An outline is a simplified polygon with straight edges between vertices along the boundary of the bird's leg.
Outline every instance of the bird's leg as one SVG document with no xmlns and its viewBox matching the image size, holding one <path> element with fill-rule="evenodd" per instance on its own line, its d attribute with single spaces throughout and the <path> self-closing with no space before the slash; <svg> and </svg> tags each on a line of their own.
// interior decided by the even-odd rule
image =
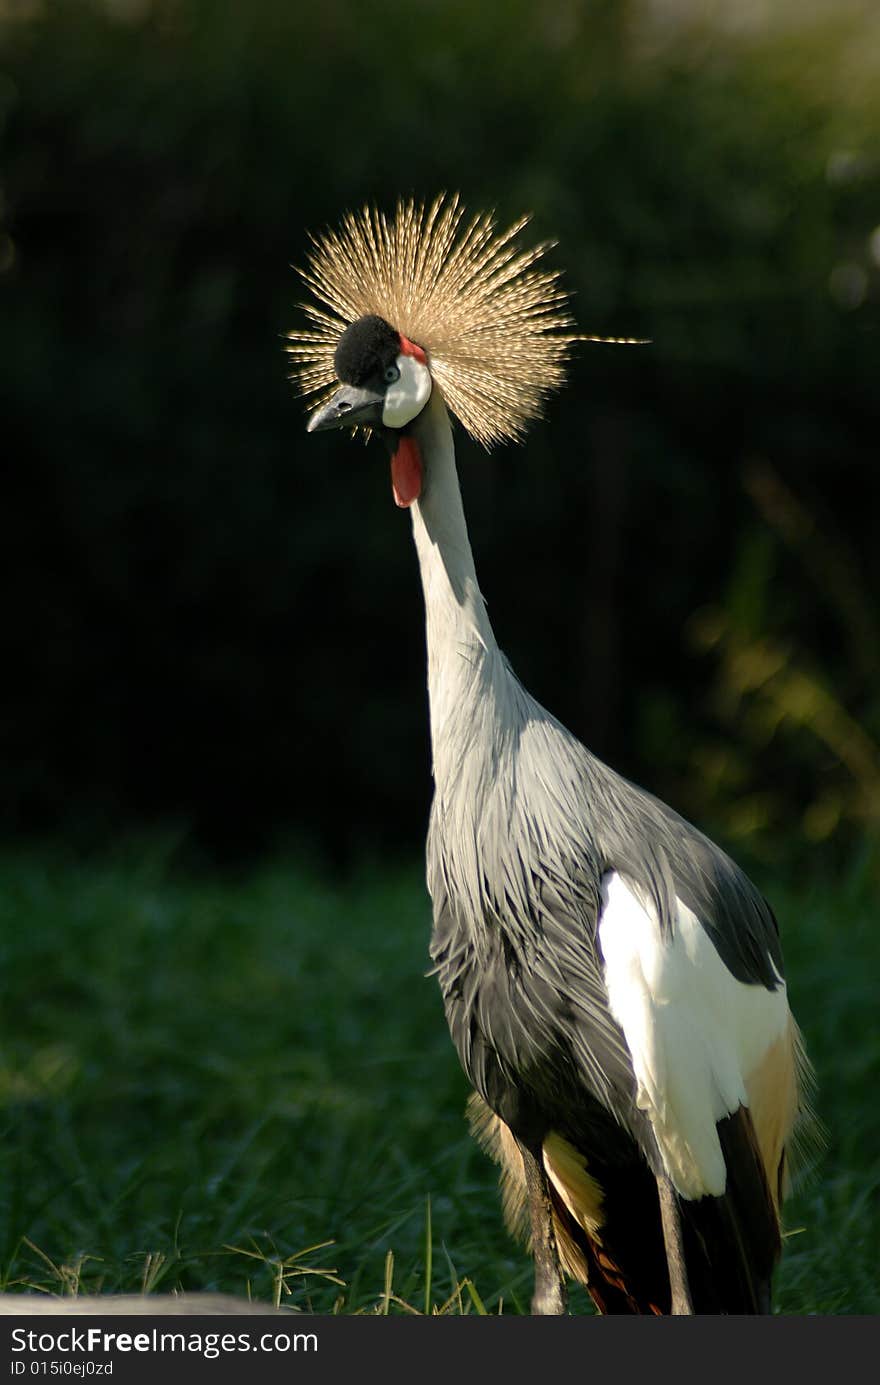
<svg viewBox="0 0 880 1385">
<path fill-rule="evenodd" d="M 694 1315 L 694 1310 L 689 1287 L 683 1241 L 681 1215 L 673 1185 L 665 1174 L 658 1174 L 657 1179 L 662 1225 L 671 1292 L 671 1315 Z"/>
<path fill-rule="evenodd" d="M 539 1145 L 537 1155 L 522 1142 L 518 1142 L 523 1161 L 531 1225 L 533 1255 L 535 1270 L 534 1293 L 531 1308 L 533 1315 L 562 1315 L 566 1308 L 566 1294 L 553 1225 L 550 1195 Z"/>
</svg>

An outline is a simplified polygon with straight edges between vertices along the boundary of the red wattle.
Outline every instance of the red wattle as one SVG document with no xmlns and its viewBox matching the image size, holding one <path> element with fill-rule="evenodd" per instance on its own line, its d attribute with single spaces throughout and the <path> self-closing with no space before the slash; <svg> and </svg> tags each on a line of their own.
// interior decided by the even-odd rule
<svg viewBox="0 0 880 1385">
<path fill-rule="evenodd" d="M 422 364 L 427 364 L 427 356 L 423 348 L 412 342 L 401 333 L 400 335 L 401 350 L 401 354 L 413 357 Z"/>
<path fill-rule="evenodd" d="M 400 440 L 396 451 L 391 460 L 392 487 L 395 502 L 399 508 L 408 508 L 420 496 L 422 485 L 422 465 L 419 447 L 413 438 L 404 436 Z"/>
</svg>

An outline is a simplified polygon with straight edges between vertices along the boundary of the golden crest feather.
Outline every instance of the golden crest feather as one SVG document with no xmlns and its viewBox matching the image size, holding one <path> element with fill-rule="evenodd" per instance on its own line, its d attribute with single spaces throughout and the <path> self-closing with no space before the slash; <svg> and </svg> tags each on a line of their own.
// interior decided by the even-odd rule
<svg viewBox="0 0 880 1385">
<path fill-rule="evenodd" d="M 504 439 L 519 440 L 530 420 L 540 415 L 546 394 L 563 384 L 566 359 L 573 343 L 585 339 L 566 330 L 573 326 L 557 271 L 535 268 L 552 242 L 524 248 L 517 241 L 529 218 L 524 217 L 499 233 L 492 213 L 481 213 L 467 220 L 458 196 L 439 195 L 430 205 L 399 201 L 393 220 L 370 206 L 345 217 L 339 230 L 313 238 L 313 251 L 301 276 L 318 303 L 302 305 L 311 326 L 288 334 L 293 377 L 302 393 L 323 402 L 335 388 L 334 352 L 342 331 L 365 314 L 376 314 L 427 352 L 431 372 L 448 406 L 469 433 L 487 447 Z"/>
</svg>

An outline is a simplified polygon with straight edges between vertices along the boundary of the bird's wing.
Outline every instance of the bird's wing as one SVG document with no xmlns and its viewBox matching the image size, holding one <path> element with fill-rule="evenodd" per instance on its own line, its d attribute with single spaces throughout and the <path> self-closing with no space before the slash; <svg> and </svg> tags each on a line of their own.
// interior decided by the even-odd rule
<svg viewBox="0 0 880 1385">
<path fill-rule="evenodd" d="M 664 934 L 675 933 L 681 904 L 698 919 L 728 971 L 739 981 L 775 989 L 785 975 L 777 923 L 770 906 L 745 873 L 719 847 L 661 801 L 633 785 L 591 757 L 586 766 L 588 790 L 596 806 L 597 849 L 606 872 L 615 870 L 636 884 Z"/>
<path fill-rule="evenodd" d="M 610 1008 L 625 1036 L 638 1086 L 637 1105 L 648 1114 L 665 1167 L 677 1190 L 688 1199 L 725 1193 L 727 1170 L 717 1124 L 755 1101 L 775 1130 L 767 1132 L 768 1156 L 776 1162 L 767 1172 L 769 1186 L 775 1186 L 781 1149 L 797 1109 L 793 1031 L 784 982 L 779 977 L 773 990 L 760 982 L 739 980 L 727 966 L 704 923 L 682 900 L 677 898 L 672 930 L 665 932 L 648 892 L 636 881 L 615 870 L 604 875 L 598 935 Z M 772 1112 L 785 1110 L 781 1120 Z"/>
<path fill-rule="evenodd" d="M 693 862 L 717 850 L 701 838 L 698 855 L 671 864 L 672 893 L 663 919 L 654 882 L 612 869 L 603 874 L 598 936 L 610 1008 L 624 1033 L 637 1084 L 637 1105 L 647 1115 L 663 1165 L 677 1192 L 684 1220 L 689 1280 L 705 1312 L 769 1312 L 771 1274 L 780 1249 L 779 1208 L 786 1182 L 788 1145 L 801 1107 L 802 1047 L 789 1008 L 773 916 L 756 904 L 757 892 L 719 851 L 714 874 L 696 873 Z M 719 897 L 718 880 L 729 880 L 732 868 L 736 889 Z"/>
</svg>

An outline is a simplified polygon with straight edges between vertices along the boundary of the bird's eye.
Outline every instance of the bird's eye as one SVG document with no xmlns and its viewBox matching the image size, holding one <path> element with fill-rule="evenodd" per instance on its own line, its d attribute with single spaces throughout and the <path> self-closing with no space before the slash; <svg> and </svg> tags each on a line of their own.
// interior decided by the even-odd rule
<svg viewBox="0 0 880 1385">
<path fill-rule="evenodd" d="M 389 384 L 396 382 L 400 377 L 400 371 L 396 364 L 391 364 L 384 370 L 384 381 Z"/>
</svg>

